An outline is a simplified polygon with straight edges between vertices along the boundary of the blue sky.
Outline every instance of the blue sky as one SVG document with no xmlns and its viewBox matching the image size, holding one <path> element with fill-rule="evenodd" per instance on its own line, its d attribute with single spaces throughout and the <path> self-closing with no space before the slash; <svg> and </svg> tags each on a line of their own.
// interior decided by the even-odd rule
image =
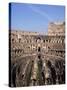
<svg viewBox="0 0 67 90">
<path fill-rule="evenodd" d="M 16 3 L 11 3 L 11 29 L 14 30 L 30 31 L 39 32 L 47 32 L 48 28 L 48 24 L 51 22 L 60 21 L 64 21 L 65 19 L 65 7 L 63 6 L 50 5 L 46 5 L 42 4 L 44 5 L 40 4 L 30 4 Z"/>
</svg>

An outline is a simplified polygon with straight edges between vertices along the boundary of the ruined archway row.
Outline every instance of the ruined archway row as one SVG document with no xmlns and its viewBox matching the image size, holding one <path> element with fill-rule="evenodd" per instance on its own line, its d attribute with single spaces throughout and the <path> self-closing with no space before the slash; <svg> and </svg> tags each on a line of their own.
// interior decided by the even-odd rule
<svg viewBox="0 0 67 90">
<path fill-rule="evenodd" d="M 17 34 L 12 33 L 11 36 L 12 34 L 11 39 L 11 54 L 16 56 L 20 55 L 19 56 L 30 53 L 30 54 L 33 53 L 37 53 L 39 47 L 40 47 L 40 51 L 44 53 L 48 53 L 58 55 L 64 57 L 65 55 L 64 56 L 65 52 L 65 36 L 49 36 L 45 35 L 47 36 L 41 35 L 23 35 L 19 36 L 21 35 L 18 36 Z"/>
</svg>

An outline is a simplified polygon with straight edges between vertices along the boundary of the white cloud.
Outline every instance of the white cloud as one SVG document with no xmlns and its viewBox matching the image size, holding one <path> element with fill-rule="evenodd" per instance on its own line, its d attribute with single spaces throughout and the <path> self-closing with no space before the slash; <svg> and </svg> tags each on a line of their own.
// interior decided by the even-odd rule
<svg viewBox="0 0 67 90">
<path fill-rule="evenodd" d="M 38 14 L 44 17 L 50 21 L 52 21 L 52 18 L 44 11 L 42 11 L 38 8 L 34 6 L 31 5 L 29 6 L 32 10 L 33 11 Z"/>
</svg>

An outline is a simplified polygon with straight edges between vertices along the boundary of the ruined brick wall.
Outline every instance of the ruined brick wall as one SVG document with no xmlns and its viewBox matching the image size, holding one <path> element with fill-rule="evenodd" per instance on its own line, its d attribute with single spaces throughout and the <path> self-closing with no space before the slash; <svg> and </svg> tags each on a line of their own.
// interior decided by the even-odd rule
<svg viewBox="0 0 67 90">
<path fill-rule="evenodd" d="M 53 36 L 58 35 L 62 35 L 60 36 L 65 35 L 65 22 L 51 22 L 53 23 L 49 23 L 48 28 L 48 35 L 55 35 Z"/>
<path fill-rule="evenodd" d="M 39 46 L 40 48 L 42 53 L 50 53 L 51 52 L 55 54 L 56 52 L 57 54 L 58 56 L 58 51 L 60 54 L 60 51 L 62 55 L 65 51 L 65 36 L 50 36 L 46 35 L 48 36 L 40 35 L 24 35 L 22 31 L 21 33 L 19 32 L 15 33 L 15 31 L 12 31 L 11 36 L 11 48 L 12 52 L 16 54 L 17 56 L 19 52 L 20 55 L 28 54 L 37 53 Z"/>
</svg>

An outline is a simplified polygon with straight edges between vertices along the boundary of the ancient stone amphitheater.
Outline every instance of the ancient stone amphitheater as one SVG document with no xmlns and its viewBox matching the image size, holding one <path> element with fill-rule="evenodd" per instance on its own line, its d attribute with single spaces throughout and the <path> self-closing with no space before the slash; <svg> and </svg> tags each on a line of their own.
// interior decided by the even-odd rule
<svg viewBox="0 0 67 90">
<path fill-rule="evenodd" d="M 11 68 L 10 75 L 10 83 L 12 87 L 29 86 L 38 86 L 43 85 L 64 84 L 65 82 L 65 23 L 63 22 L 61 23 L 50 23 L 48 27 L 48 33 L 47 35 L 41 34 L 37 32 L 27 32 L 23 31 L 11 30 L 9 34 L 9 38 L 10 42 L 9 40 L 10 45 L 9 49 L 10 53 L 10 59 L 11 63 L 9 71 Z"/>
</svg>

